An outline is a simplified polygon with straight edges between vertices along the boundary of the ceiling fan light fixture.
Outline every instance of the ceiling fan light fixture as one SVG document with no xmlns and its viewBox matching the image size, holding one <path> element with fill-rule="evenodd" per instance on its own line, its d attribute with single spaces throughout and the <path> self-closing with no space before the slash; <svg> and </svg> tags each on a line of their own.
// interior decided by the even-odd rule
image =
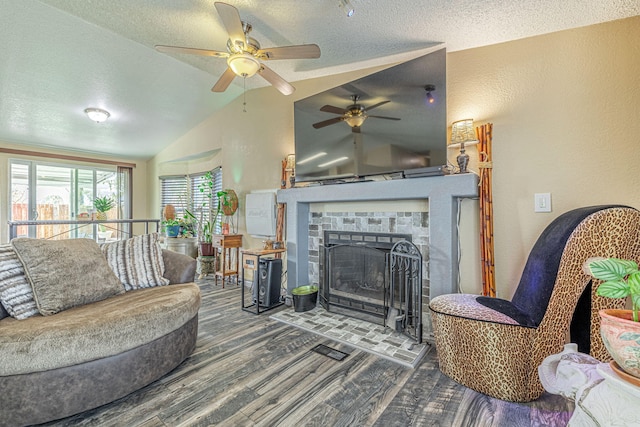
<svg viewBox="0 0 640 427">
<path fill-rule="evenodd" d="M 253 56 L 249 54 L 245 53 L 238 53 L 230 56 L 227 61 L 228 65 L 235 74 L 241 77 L 250 77 L 260 70 L 261 65 L 259 61 Z"/>
<path fill-rule="evenodd" d="M 358 115 L 347 116 L 344 120 L 350 127 L 359 127 L 363 124 L 367 117 L 366 115 L 362 114 Z"/>
<path fill-rule="evenodd" d="M 97 122 L 95 123 L 100 123 L 105 121 L 110 117 L 110 113 L 107 111 L 102 109 L 96 108 L 86 108 L 84 111 L 85 113 L 91 120 Z"/>
</svg>

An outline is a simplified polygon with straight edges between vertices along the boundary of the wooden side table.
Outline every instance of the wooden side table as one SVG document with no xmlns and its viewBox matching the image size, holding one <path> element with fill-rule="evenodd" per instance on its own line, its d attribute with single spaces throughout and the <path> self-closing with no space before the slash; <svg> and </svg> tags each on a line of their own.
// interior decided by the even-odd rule
<svg viewBox="0 0 640 427">
<path fill-rule="evenodd" d="M 239 261 L 239 250 L 242 245 L 242 235 L 238 234 L 216 234 L 212 236 L 212 245 L 220 253 L 220 269 L 215 274 L 215 284 L 217 285 L 218 276 L 222 278 L 222 286 L 224 289 L 225 279 L 228 277 L 235 276 L 236 283 L 238 283 Z"/>
</svg>

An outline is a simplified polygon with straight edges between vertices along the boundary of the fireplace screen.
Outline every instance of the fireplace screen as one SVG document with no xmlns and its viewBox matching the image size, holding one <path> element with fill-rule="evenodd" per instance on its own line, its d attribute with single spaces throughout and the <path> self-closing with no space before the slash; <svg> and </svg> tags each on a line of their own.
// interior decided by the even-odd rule
<svg viewBox="0 0 640 427">
<path fill-rule="evenodd" d="M 328 281 L 329 293 L 333 295 L 352 299 L 361 303 L 373 306 L 378 305 L 384 305 L 386 282 L 385 278 L 387 262 L 385 252 L 378 249 L 353 245 L 339 245 L 332 248 L 329 259 Z"/>
<path fill-rule="evenodd" d="M 381 233 L 345 232 L 325 231 L 324 235 L 325 261 L 323 266 L 324 278 L 320 292 L 320 303 L 327 310 L 338 312 L 365 320 L 384 325 L 388 314 L 390 292 L 389 267 L 389 253 L 394 244 L 400 241 L 411 240 L 411 236 L 403 234 Z"/>
</svg>

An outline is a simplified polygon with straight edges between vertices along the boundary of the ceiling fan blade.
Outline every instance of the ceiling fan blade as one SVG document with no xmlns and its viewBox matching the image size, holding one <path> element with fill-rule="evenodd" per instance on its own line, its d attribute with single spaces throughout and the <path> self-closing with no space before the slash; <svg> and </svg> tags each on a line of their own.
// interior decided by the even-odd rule
<svg viewBox="0 0 640 427">
<path fill-rule="evenodd" d="M 214 92 L 224 92 L 228 87 L 236 76 L 236 74 L 229 68 L 224 72 L 212 88 L 211 91 Z"/>
<path fill-rule="evenodd" d="M 284 95 L 288 95 L 292 94 L 295 90 L 295 88 L 272 70 L 263 64 L 262 63 L 260 69 L 257 73 Z"/>
<path fill-rule="evenodd" d="M 329 105 L 324 105 L 324 106 L 320 108 L 320 111 L 332 113 L 342 115 L 347 113 L 349 111 L 342 108 L 337 107 Z"/>
<path fill-rule="evenodd" d="M 374 118 L 390 120 L 402 120 L 399 118 L 383 116 L 372 115 L 368 115 L 369 118 Z"/>
<path fill-rule="evenodd" d="M 316 129 L 322 128 L 333 124 L 338 123 L 344 120 L 344 118 L 342 117 L 336 117 L 331 119 L 330 119 L 313 124 L 312 126 Z"/>
<path fill-rule="evenodd" d="M 191 54 L 203 56 L 220 57 L 226 58 L 230 53 L 219 51 L 194 48 L 160 45 L 156 45 L 155 48 L 157 51 L 165 53 L 176 53 Z"/>
<path fill-rule="evenodd" d="M 229 37 L 236 46 L 238 42 L 241 42 L 243 47 L 246 45 L 246 39 L 241 19 L 238 10 L 233 6 L 223 2 L 215 2 L 214 5 L 229 35 Z"/>
<path fill-rule="evenodd" d="M 387 101 L 383 101 L 379 103 L 373 105 L 364 109 L 365 112 L 371 110 L 387 103 L 391 101 L 388 100 Z"/>
<path fill-rule="evenodd" d="M 304 45 L 286 46 L 261 49 L 256 52 L 256 55 L 262 59 L 267 60 L 298 59 L 304 59 L 319 58 L 321 54 L 319 46 L 315 44 L 306 44 Z"/>
</svg>

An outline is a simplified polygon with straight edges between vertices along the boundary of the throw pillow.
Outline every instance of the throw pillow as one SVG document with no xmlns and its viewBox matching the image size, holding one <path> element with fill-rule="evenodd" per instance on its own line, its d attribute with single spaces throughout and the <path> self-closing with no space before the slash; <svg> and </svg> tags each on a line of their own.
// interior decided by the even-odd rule
<svg viewBox="0 0 640 427">
<path fill-rule="evenodd" d="M 38 309 L 41 315 L 51 315 L 66 309 L 105 299 L 124 292 L 122 285 L 109 266 L 103 256 L 97 243 L 90 239 L 48 240 L 21 238 L 16 238 L 11 243 L 24 267 L 27 278 L 31 284 Z"/>
<path fill-rule="evenodd" d="M 2 306 L 10 316 L 20 320 L 30 317 L 38 313 L 31 286 L 25 276 L 23 266 L 13 248 L 10 244 L 0 245 L 0 302 Z"/>
<path fill-rule="evenodd" d="M 127 291 L 142 288 L 169 285 L 169 280 L 164 277 L 164 265 L 161 246 L 158 241 L 158 233 L 153 233 L 133 237 L 125 240 L 103 244 L 101 248 L 108 263 Z"/>
</svg>

